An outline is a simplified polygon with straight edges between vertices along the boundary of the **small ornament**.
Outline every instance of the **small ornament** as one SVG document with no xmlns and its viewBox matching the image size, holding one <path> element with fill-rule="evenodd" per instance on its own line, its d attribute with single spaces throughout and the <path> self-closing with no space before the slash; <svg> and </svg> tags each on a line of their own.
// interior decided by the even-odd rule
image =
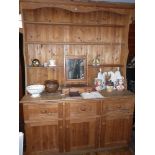
<svg viewBox="0 0 155 155">
<path fill-rule="evenodd" d="M 115 73 L 114 77 L 115 81 L 121 79 L 122 79 L 122 78 L 119 67 L 118 67 L 117 71 Z"/>
<path fill-rule="evenodd" d="M 48 65 L 49 66 L 56 66 L 56 61 L 54 59 L 50 59 L 52 60 L 49 60 Z"/>
<path fill-rule="evenodd" d="M 110 80 L 106 82 L 106 89 L 108 92 L 112 92 L 114 88 L 114 83 Z"/>
<path fill-rule="evenodd" d="M 56 60 L 55 59 L 56 53 L 54 52 L 51 53 L 51 58 L 48 62 L 48 66 L 53 67 L 51 66 L 56 66 Z"/>
<path fill-rule="evenodd" d="M 40 61 L 37 59 L 33 59 L 32 62 L 32 66 L 35 67 L 39 67 L 40 65 Z"/>
<path fill-rule="evenodd" d="M 96 79 L 95 77 L 95 83 L 94 81 L 95 87 L 95 89 L 98 91 L 105 89 L 105 73 L 103 73 L 101 68 L 100 67 L 98 74 Z"/>
<path fill-rule="evenodd" d="M 94 58 L 92 63 L 94 67 L 95 66 L 99 66 L 100 64 L 100 58 L 99 60 L 100 55 L 97 55 L 96 58 Z"/>
<path fill-rule="evenodd" d="M 102 80 L 101 79 L 97 79 L 96 77 L 95 82 L 95 88 L 97 91 L 101 91 L 103 89 Z"/>
<path fill-rule="evenodd" d="M 98 77 L 97 78 L 102 80 L 103 79 L 103 75 L 101 67 L 99 70 Z"/>
<path fill-rule="evenodd" d="M 122 78 L 118 80 L 118 85 L 116 87 L 117 90 L 120 91 L 124 90 L 125 89 L 124 82 L 124 77 L 122 75 Z"/>
</svg>

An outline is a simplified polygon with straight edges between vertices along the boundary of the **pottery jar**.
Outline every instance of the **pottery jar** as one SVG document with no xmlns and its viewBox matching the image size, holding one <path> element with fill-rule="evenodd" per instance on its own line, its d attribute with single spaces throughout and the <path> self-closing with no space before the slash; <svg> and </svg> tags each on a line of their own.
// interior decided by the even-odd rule
<svg viewBox="0 0 155 155">
<path fill-rule="evenodd" d="M 58 90 L 59 86 L 59 84 L 57 80 L 46 80 L 44 83 L 45 87 L 45 91 L 49 93 L 54 93 Z"/>
</svg>

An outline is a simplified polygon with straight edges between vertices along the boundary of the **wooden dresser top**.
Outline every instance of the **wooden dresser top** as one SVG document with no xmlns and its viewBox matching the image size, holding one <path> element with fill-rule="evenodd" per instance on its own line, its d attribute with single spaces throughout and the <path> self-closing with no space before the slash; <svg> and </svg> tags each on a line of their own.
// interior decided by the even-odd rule
<svg viewBox="0 0 155 155">
<path fill-rule="evenodd" d="M 25 95 L 20 102 L 20 103 L 31 102 L 39 102 L 37 103 L 44 101 L 59 101 L 74 100 L 86 100 L 81 97 L 70 97 L 66 95 L 67 96 L 60 94 L 62 93 L 57 92 L 59 93 L 43 93 L 40 97 L 36 98 L 33 98 L 29 95 Z M 105 97 L 102 99 L 92 99 L 95 100 L 103 100 L 107 98 L 127 98 L 135 95 L 131 92 L 127 90 L 123 90 L 125 91 L 115 91 L 111 92 L 103 91 L 100 93 Z M 90 100 L 89 98 L 88 100 Z"/>
</svg>

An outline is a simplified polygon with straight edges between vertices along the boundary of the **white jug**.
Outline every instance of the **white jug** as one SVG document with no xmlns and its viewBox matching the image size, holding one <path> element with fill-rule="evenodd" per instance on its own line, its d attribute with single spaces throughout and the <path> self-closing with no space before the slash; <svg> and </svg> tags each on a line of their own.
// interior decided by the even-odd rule
<svg viewBox="0 0 155 155">
<path fill-rule="evenodd" d="M 49 66 L 56 66 L 56 60 L 52 59 L 50 60 L 49 60 L 48 64 L 49 62 Z"/>
</svg>

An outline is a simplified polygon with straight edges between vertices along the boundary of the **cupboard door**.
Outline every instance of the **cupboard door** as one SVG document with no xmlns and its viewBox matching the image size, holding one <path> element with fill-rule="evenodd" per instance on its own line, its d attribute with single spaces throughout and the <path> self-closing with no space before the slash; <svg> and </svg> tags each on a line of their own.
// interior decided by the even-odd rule
<svg viewBox="0 0 155 155">
<path fill-rule="evenodd" d="M 63 140 L 62 121 L 53 121 L 49 122 L 43 122 L 29 123 L 25 124 L 26 140 L 26 151 L 28 154 L 31 153 L 40 151 L 41 152 L 45 151 L 58 152 L 62 152 L 63 150 Z"/>
<path fill-rule="evenodd" d="M 66 120 L 65 127 L 66 127 L 65 134 L 65 151 L 68 151 L 81 150 L 93 148 L 97 148 L 99 144 L 98 145 L 99 139 L 98 141 L 99 135 L 99 118 L 90 118 L 92 119 L 81 118 L 78 119 Z"/>
<path fill-rule="evenodd" d="M 126 116 L 116 117 L 118 116 L 113 117 L 107 116 L 109 117 L 102 117 L 101 120 L 101 125 L 100 142 L 100 147 L 121 146 L 119 145 L 129 145 L 127 144 L 131 141 L 130 140 L 132 129 L 132 117 L 130 116 Z"/>
</svg>

